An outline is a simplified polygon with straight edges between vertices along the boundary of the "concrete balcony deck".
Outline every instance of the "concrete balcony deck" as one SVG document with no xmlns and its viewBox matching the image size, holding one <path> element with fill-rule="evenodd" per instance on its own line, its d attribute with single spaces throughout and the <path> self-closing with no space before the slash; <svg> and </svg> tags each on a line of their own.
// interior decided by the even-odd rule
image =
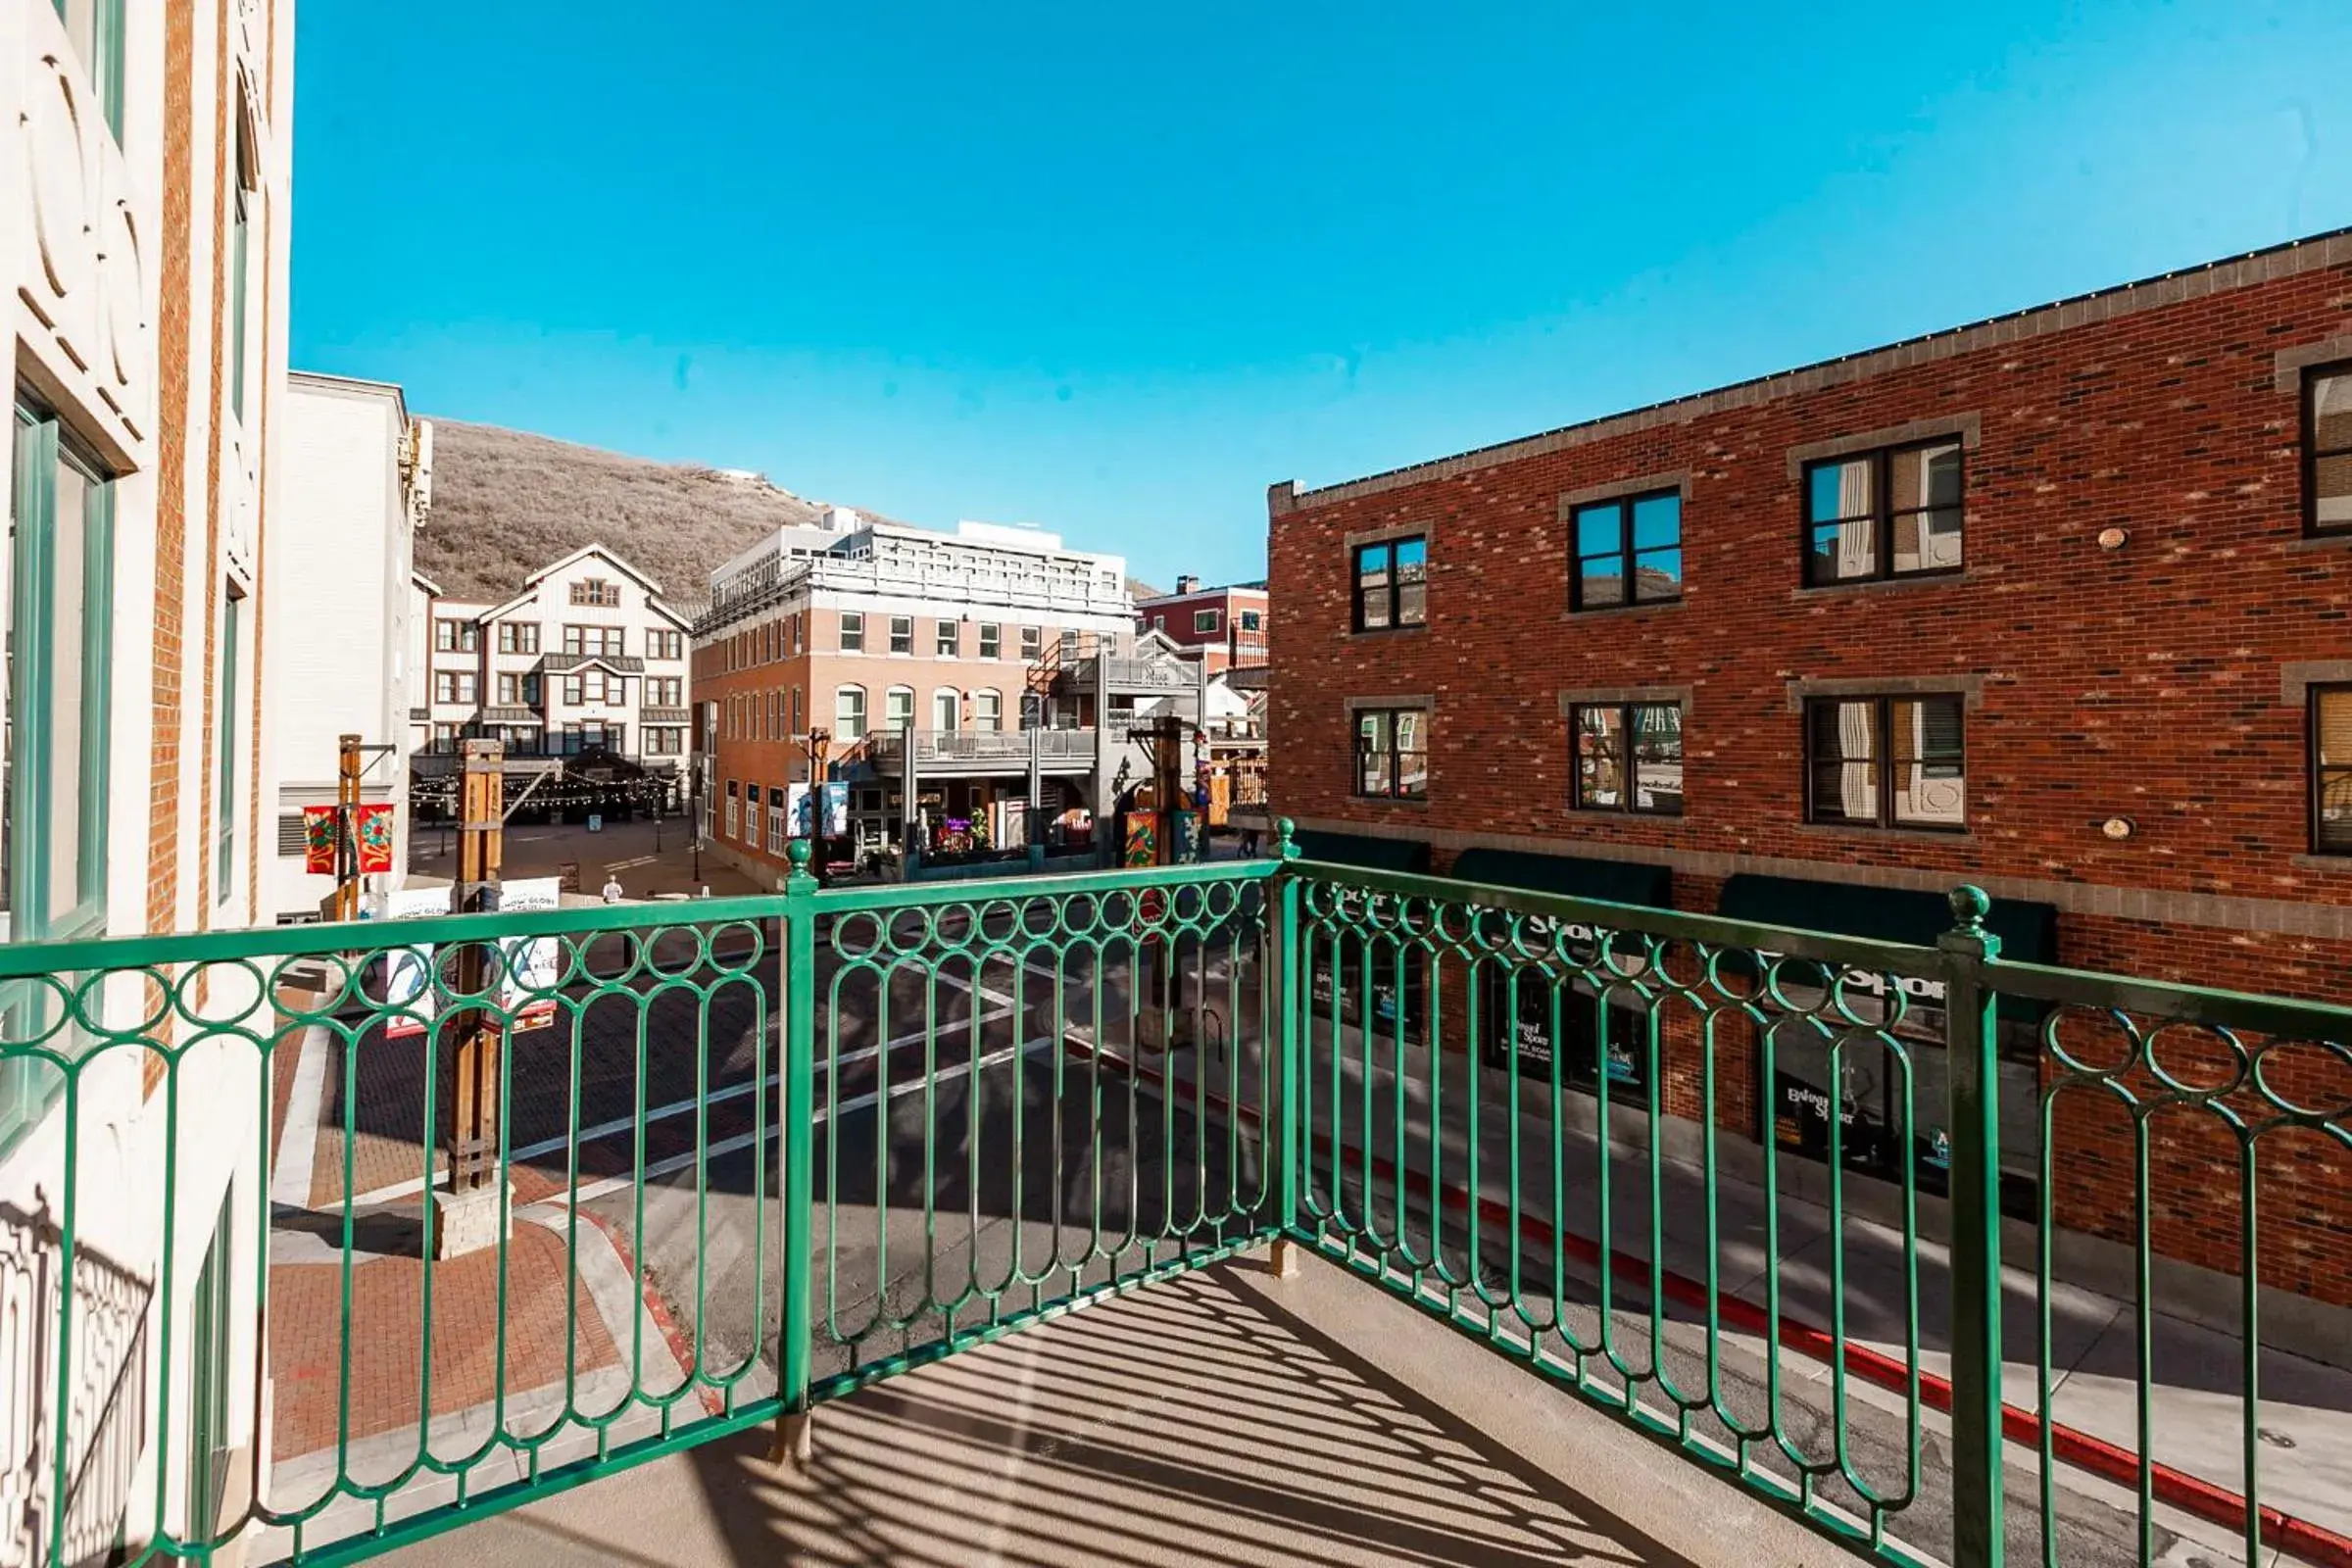
<svg viewBox="0 0 2352 1568">
<path fill-rule="evenodd" d="M 1260 1254 L 1137 1293 L 867 1389 L 819 1411 L 812 1463 L 797 1472 L 768 1464 L 763 1432 L 707 1446 L 487 1520 L 382 1560 L 412 1568 L 542 1564 L 1454 1564 L 1503 1568 L 1561 1563 L 1795 1568 L 1849 1561 L 1834 1544 L 1399 1301 L 1312 1257 L 1289 1280 L 1270 1277 Z"/>
</svg>

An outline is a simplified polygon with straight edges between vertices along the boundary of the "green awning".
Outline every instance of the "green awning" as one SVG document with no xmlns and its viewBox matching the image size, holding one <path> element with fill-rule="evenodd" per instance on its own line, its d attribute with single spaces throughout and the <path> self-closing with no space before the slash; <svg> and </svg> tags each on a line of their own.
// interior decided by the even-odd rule
<svg viewBox="0 0 2352 1568">
<path fill-rule="evenodd" d="M 1430 846 L 1422 841 L 1301 829 L 1294 832 L 1294 841 L 1303 858 L 1377 870 L 1426 875 L 1430 868 Z"/>
<path fill-rule="evenodd" d="M 1667 866 L 1604 859 L 1551 856 L 1490 848 L 1467 849 L 1456 858 L 1450 875 L 1456 879 L 1485 885 L 1663 908 L 1671 907 L 1671 871 Z"/>
<path fill-rule="evenodd" d="M 1724 881 L 1717 911 L 1725 917 L 1837 935 L 1856 936 L 1932 947 L 1955 922 L 1944 893 L 1740 873 Z M 2056 962 L 2056 907 L 2049 904 L 1995 898 L 1984 922 L 1987 930 L 2001 939 L 2001 957 L 2046 964 Z"/>
</svg>

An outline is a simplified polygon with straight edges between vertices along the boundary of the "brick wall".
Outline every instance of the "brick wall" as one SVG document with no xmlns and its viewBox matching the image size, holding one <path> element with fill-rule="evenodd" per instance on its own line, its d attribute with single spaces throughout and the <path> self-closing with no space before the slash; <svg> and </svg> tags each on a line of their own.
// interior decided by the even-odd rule
<svg viewBox="0 0 2352 1568">
<path fill-rule="evenodd" d="M 2287 666 L 2352 657 L 2352 539 L 2307 540 L 2302 523 L 2299 365 L 2352 355 L 2352 241 L 2338 237 L 1366 480 L 1270 496 L 1273 808 L 1313 824 L 1424 838 L 1446 853 L 1475 841 L 1673 864 L 1685 907 L 1711 907 L 1719 877 L 1740 870 L 1930 888 L 1967 881 L 2060 906 L 2060 961 L 2209 985 L 2339 1000 L 2352 958 L 2352 862 L 2309 854 L 2306 714 Z M 1957 577 L 1802 590 L 1796 448 L 1928 423 L 1965 431 L 1965 570 Z M 1901 834 L 1805 823 L 1797 682 L 1923 680 L 1967 684 L 1967 834 Z M 1570 613 L 1563 495 L 1642 476 L 1681 482 L 1685 592 L 1675 605 Z M 1684 688 L 1685 814 L 1659 818 L 1572 811 L 1565 692 Z M 2264 1279 L 2352 1300 L 2344 1151 L 2303 1134 L 2263 1147 Z M 2202 1261 L 2235 1254 L 2236 1147 L 2171 1115 L 2151 1122 L 2158 1247 Z M 1430 791 L 1421 804 L 1353 800 L 1348 699 L 1409 693 L 1432 698 Z M 2086 1105 L 2062 1113 L 2056 1200 L 2066 1223 L 2122 1236 L 2130 1224 L 2131 1127 Z M 1429 535 L 1426 626 L 1350 635 L 1348 538 L 1404 525 Z M 2099 831 L 2115 815 L 2136 827 L 2121 842 Z M 2110 526 L 2129 531 L 2120 550 L 2097 543 Z"/>
</svg>

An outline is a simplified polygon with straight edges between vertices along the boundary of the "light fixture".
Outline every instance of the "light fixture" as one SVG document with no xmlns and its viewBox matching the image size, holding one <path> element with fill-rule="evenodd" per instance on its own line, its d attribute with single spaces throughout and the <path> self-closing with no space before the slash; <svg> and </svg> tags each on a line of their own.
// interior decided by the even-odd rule
<svg viewBox="0 0 2352 1568">
<path fill-rule="evenodd" d="M 2128 542 L 2130 536 L 2128 530 L 2120 526 L 2110 526 L 2101 530 L 2096 537 L 2096 544 L 2103 550 L 2112 552 L 2121 548 Z"/>
<path fill-rule="evenodd" d="M 2100 830 L 2107 839 L 2117 841 L 2128 839 L 2134 833 L 2135 826 L 2132 819 L 2121 815 L 2108 817 L 2101 825 Z"/>
</svg>

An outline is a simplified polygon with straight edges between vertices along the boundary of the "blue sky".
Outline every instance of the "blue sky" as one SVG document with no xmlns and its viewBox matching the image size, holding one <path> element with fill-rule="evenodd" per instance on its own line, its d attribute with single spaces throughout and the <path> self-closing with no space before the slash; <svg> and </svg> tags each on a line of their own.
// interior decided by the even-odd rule
<svg viewBox="0 0 2352 1568">
<path fill-rule="evenodd" d="M 709 4 L 725 23 L 676 24 L 609 0 L 418 0 L 395 24 L 366 0 L 307 0 L 298 13 L 292 357 L 299 368 L 403 381 L 417 412 L 503 423 L 650 456 L 761 469 L 788 488 L 918 521 L 1029 520 L 1128 558 L 1138 576 L 1242 578 L 1262 572 L 1268 482 L 1328 483 L 2352 221 L 2352 5 L 2340 0 L 1982 0 L 1963 8 L 1832 1 L 1435 7 L 1291 0 L 1150 6 Z"/>
</svg>

